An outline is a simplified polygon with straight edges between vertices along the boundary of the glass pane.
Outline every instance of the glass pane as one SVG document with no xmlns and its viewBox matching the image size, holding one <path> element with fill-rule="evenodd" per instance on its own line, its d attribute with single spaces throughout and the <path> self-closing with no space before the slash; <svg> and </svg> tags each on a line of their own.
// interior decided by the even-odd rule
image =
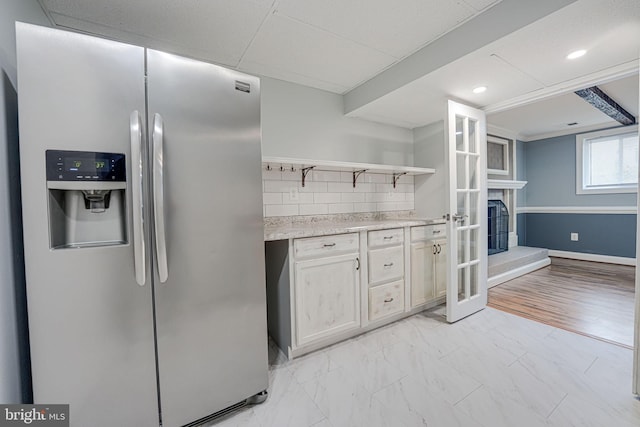
<svg viewBox="0 0 640 427">
<path fill-rule="evenodd" d="M 467 279 L 467 269 L 469 268 L 461 268 L 457 270 L 458 280 L 458 302 L 460 302 L 466 299 L 466 284 L 465 286 Z"/>
<path fill-rule="evenodd" d="M 475 228 L 470 230 L 469 253 L 469 261 L 478 260 L 480 255 L 479 248 L 479 229 Z"/>
<path fill-rule="evenodd" d="M 618 164 L 620 157 L 618 139 L 604 140 L 590 143 L 590 156 L 591 164 L 589 169 L 591 174 L 588 183 L 593 186 L 604 185 L 611 185 L 619 182 L 619 173 L 620 169 Z"/>
<path fill-rule="evenodd" d="M 502 144 L 491 142 L 487 142 L 487 166 L 489 169 L 502 170 L 506 170 L 506 166 L 504 161 L 505 157 L 504 152 L 507 146 Z"/>
<path fill-rule="evenodd" d="M 478 153 L 478 145 L 476 131 L 475 132 L 476 128 L 477 121 L 470 119 L 468 121 L 469 149 L 467 150 L 471 153 Z"/>
<path fill-rule="evenodd" d="M 463 127 L 464 123 L 464 119 L 465 118 L 456 116 L 456 150 L 459 151 L 465 151 L 464 148 Z"/>
<path fill-rule="evenodd" d="M 464 154 L 457 154 L 456 157 L 457 179 L 456 188 L 461 189 L 465 189 L 467 184 L 466 183 L 466 160 L 467 156 Z"/>
<path fill-rule="evenodd" d="M 470 225 L 479 224 L 478 208 L 479 192 L 469 192 L 469 203 L 468 210 L 469 220 L 467 224 Z"/>
<path fill-rule="evenodd" d="M 466 214 L 467 210 L 466 197 L 467 193 L 465 192 L 458 192 L 457 195 L 457 209 L 456 213 L 460 215 Z"/>
<path fill-rule="evenodd" d="M 478 270 L 479 264 L 473 264 L 469 269 L 470 290 L 469 297 L 475 296 L 478 295 L 479 288 L 478 285 L 478 281 L 479 279 L 478 274 Z"/>
<path fill-rule="evenodd" d="M 622 173 L 622 183 L 627 184 L 636 183 L 638 178 L 638 138 L 629 136 L 622 139 L 623 150 Z"/>
<path fill-rule="evenodd" d="M 480 157 L 478 156 L 469 156 L 469 189 L 479 189 L 479 180 L 477 175 L 478 171 L 478 164 Z"/>
<path fill-rule="evenodd" d="M 457 264 L 461 264 L 467 262 L 465 249 L 468 243 L 468 230 L 457 230 L 458 236 L 457 242 L 458 244 L 457 248 L 458 256 L 458 260 Z"/>
</svg>

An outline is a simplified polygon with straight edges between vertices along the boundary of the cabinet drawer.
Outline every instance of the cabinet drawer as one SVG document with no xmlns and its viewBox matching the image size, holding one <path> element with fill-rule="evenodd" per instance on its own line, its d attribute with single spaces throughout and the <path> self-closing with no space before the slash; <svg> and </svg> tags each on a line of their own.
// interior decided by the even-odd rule
<svg viewBox="0 0 640 427">
<path fill-rule="evenodd" d="M 317 257 L 328 256 L 341 253 L 353 252 L 357 252 L 359 248 L 359 237 L 358 233 L 351 233 L 347 234 L 331 235 L 326 236 L 296 239 L 294 241 L 294 250 L 296 259 L 308 257 Z"/>
<path fill-rule="evenodd" d="M 372 250 L 368 254 L 368 263 L 369 283 L 374 283 L 392 280 L 402 278 L 404 273 L 404 246 L 394 246 L 394 247 Z"/>
<path fill-rule="evenodd" d="M 397 229 L 377 230 L 368 232 L 368 247 L 375 247 L 401 244 L 404 240 L 404 231 L 401 227 Z"/>
<path fill-rule="evenodd" d="M 435 225 L 411 227 L 411 240 L 414 241 L 427 240 L 441 238 L 446 236 L 446 224 L 439 224 Z"/>
<path fill-rule="evenodd" d="M 404 280 L 398 281 L 369 289 L 369 320 L 372 321 L 390 315 L 402 312 L 404 309 Z"/>
</svg>

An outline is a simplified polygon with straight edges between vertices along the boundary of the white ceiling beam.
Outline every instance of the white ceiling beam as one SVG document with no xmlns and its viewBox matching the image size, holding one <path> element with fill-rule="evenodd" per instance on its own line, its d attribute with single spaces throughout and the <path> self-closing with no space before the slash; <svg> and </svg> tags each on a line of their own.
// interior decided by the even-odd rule
<svg viewBox="0 0 640 427">
<path fill-rule="evenodd" d="M 554 12 L 576 1 L 576 0 L 504 0 L 468 21 L 412 54 L 366 82 L 348 92 L 344 96 L 345 114 L 353 112 L 365 105 L 435 70 Z"/>
</svg>

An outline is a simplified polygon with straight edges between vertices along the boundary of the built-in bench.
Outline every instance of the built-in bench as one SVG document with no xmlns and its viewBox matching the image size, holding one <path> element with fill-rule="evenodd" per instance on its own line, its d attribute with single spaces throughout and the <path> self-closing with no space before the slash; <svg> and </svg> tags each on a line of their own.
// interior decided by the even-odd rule
<svg viewBox="0 0 640 427">
<path fill-rule="evenodd" d="M 489 288 L 544 267 L 550 264 L 550 260 L 547 249 L 519 246 L 511 247 L 508 251 L 488 256 L 488 286 Z"/>
</svg>

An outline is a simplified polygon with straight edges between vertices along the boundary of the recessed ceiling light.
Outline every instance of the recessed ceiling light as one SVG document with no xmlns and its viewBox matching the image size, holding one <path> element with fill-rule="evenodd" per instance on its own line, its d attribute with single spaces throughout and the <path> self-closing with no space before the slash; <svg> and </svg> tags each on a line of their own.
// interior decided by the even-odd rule
<svg viewBox="0 0 640 427">
<path fill-rule="evenodd" d="M 473 89 L 473 93 L 478 94 L 485 92 L 487 89 L 487 87 L 485 86 L 480 86 Z"/>
<path fill-rule="evenodd" d="M 580 50 L 578 50 L 574 51 L 567 55 L 567 59 L 573 60 L 571 59 L 576 59 L 585 55 L 586 54 L 586 50 L 582 49 Z"/>
</svg>

